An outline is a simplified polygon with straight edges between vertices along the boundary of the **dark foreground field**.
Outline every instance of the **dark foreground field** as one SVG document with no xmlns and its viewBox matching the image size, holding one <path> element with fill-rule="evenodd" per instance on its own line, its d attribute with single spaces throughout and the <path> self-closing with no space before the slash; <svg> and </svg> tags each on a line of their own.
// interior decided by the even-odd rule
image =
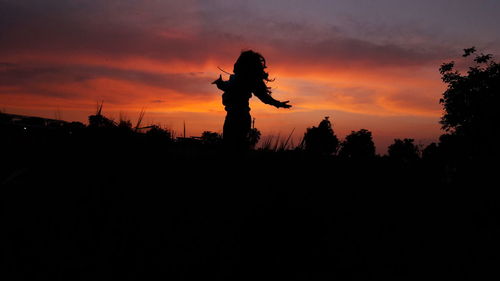
<svg viewBox="0 0 500 281">
<path fill-rule="evenodd" d="M 302 152 L 252 152 L 244 155 L 226 154 L 219 150 L 178 145 L 165 147 L 137 142 L 129 143 L 101 138 L 75 142 L 61 138 L 60 142 L 14 143 L 2 146 L 1 220 L 2 230 L 0 234 L 1 280 L 250 280 L 422 280 L 426 279 L 453 280 L 491 280 L 492 274 L 498 276 L 499 248 L 499 199 L 493 190 L 497 185 L 487 181 L 483 170 L 478 169 L 474 175 L 463 173 L 447 176 L 445 170 L 421 162 L 407 166 L 378 158 L 367 161 L 351 161 L 308 155 Z"/>
</svg>

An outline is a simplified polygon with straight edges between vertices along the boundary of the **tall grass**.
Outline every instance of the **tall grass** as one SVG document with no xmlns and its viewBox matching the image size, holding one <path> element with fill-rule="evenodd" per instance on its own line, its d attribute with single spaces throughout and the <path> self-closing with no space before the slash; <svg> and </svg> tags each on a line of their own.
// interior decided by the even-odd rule
<svg viewBox="0 0 500 281">
<path fill-rule="evenodd" d="M 273 135 L 271 135 L 264 137 L 258 149 L 258 150 L 265 151 L 277 152 L 296 149 L 297 147 L 294 146 L 294 142 L 292 138 L 292 136 L 295 130 L 295 127 L 288 136 L 287 138 L 283 138 L 280 133 L 277 136 Z"/>
</svg>

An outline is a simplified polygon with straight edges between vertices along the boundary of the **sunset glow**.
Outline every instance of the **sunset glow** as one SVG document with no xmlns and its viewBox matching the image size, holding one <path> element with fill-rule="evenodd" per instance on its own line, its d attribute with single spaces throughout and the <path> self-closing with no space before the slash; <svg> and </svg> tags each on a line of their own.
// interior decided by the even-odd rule
<svg viewBox="0 0 500 281">
<path fill-rule="evenodd" d="M 269 84 L 278 100 L 291 100 L 292 109 L 277 109 L 261 103 L 255 98 L 251 99 L 252 115 L 263 135 L 287 135 L 295 128 L 294 136 L 296 143 L 309 126 L 317 126 L 324 116 L 330 116 L 336 133 L 342 139 L 349 131 L 364 128 L 372 130 L 379 154 L 383 153 L 394 138 L 415 138 L 417 143 L 426 144 L 437 139 L 441 132 L 438 122 L 441 115 L 439 100 L 445 88 L 438 73 L 439 65 L 456 57 L 463 48 L 474 45 L 493 53 L 499 48 L 500 36 L 488 28 L 493 21 L 499 21 L 492 11 L 499 11 L 497 2 L 486 1 L 483 7 L 469 7 L 468 1 L 453 1 L 453 8 L 439 4 L 434 7 L 431 2 L 381 1 L 377 10 L 370 6 L 371 1 L 315 1 L 311 4 L 293 1 L 247 1 L 55 1 L 0 1 L 0 109 L 6 112 L 54 118 L 57 112 L 63 120 L 87 122 L 87 116 L 94 113 L 97 101 L 104 101 L 104 114 L 115 119 L 124 114 L 134 122 L 142 109 L 146 109 L 145 122 L 162 124 L 179 133 L 185 121 L 189 135 L 196 136 L 207 130 L 221 132 L 225 113 L 221 100 L 221 93 L 211 82 L 221 74 L 225 80 L 229 77 L 216 67 L 230 71 L 241 50 L 252 49 L 262 53 L 267 60 L 270 76 L 277 79 Z M 468 36 L 457 36 L 453 26 L 458 19 L 466 19 L 476 12 L 482 14 L 475 26 L 460 26 Z M 283 11 L 284 6 L 293 8 Z"/>
</svg>

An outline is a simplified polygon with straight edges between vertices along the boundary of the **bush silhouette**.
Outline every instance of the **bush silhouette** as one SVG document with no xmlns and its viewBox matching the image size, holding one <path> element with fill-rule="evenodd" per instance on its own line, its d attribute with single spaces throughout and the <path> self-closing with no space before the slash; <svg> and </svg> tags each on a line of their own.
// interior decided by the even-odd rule
<svg viewBox="0 0 500 281">
<path fill-rule="evenodd" d="M 164 129 L 157 125 L 152 125 L 148 131 L 146 132 L 146 136 L 151 139 L 155 141 L 163 141 L 168 142 L 172 141 L 172 133 L 168 130 Z"/>
<path fill-rule="evenodd" d="M 118 124 L 118 128 L 125 130 L 131 131 L 132 129 L 132 124 L 130 120 L 127 120 L 121 119 Z"/>
<path fill-rule="evenodd" d="M 388 152 L 389 158 L 398 162 L 408 163 L 416 161 L 420 158 L 419 155 L 419 149 L 414 143 L 414 139 L 405 138 L 404 140 L 399 139 L 395 139 L 393 144 L 388 147 Z"/>
<path fill-rule="evenodd" d="M 97 110 L 95 115 L 90 115 L 88 118 L 89 124 L 89 128 L 116 128 L 117 124 L 111 119 L 109 119 L 103 115 L 102 114 L 103 103 L 99 104 L 98 105 Z"/>
<path fill-rule="evenodd" d="M 339 156 L 343 158 L 355 159 L 360 160 L 364 160 L 369 159 L 375 157 L 375 146 L 372 137 L 372 133 L 366 129 L 362 129 L 358 131 L 352 131 L 345 139 L 341 144 L 341 148 L 339 152 Z"/>
<path fill-rule="evenodd" d="M 91 128 L 113 128 L 117 127 L 116 123 L 113 120 L 109 119 L 103 115 L 99 114 L 95 114 L 97 115 L 93 115 L 89 116 L 89 125 L 87 125 Z"/>
<path fill-rule="evenodd" d="M 317 127 L 308 128 L 304 136 L 304 140 L 305 150 L 309 152 L 320 154 L 329 155 L 334 154 L 338 151 L 339 141 L 334 133 L 329 117 L 325 117 L 320 123 Z"/>
<path fill-rule="evenodd" d="M 219 134 L 215 132 L 208 131 L 204 131 L 201 136 L 201 138 L 202 144 L 210 146 L 217 146 L 222 144 L 222 136 Z"/>
</svg>

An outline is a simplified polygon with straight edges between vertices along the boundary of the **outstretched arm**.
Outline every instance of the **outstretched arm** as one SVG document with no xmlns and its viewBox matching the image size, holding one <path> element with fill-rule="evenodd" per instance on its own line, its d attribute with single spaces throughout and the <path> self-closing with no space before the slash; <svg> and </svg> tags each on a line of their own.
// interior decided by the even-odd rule
<svg viewBox="0 0 500 281">
<path fill-rule="evenodd" d="M 267 86 L 262 82 L 257 88 L 254 92 L 254 95 L 258 97 L 261 101 L 267 104 L 272 105 L 278 108 L 290 108 L 289 101 L 287 101 L 281 102 L 275 99 L 269 94 L 267 90 Z"/>
<path fill-rule="evenodd" d="M 215 84 L 220 90 L 225 91 L 227 90 L 229 85 L 229 81 L 224 81 L 222 80 L 222 76 L 220 75 L 218 79 L 212 82 L 212 84 Z"/>
</svg>

